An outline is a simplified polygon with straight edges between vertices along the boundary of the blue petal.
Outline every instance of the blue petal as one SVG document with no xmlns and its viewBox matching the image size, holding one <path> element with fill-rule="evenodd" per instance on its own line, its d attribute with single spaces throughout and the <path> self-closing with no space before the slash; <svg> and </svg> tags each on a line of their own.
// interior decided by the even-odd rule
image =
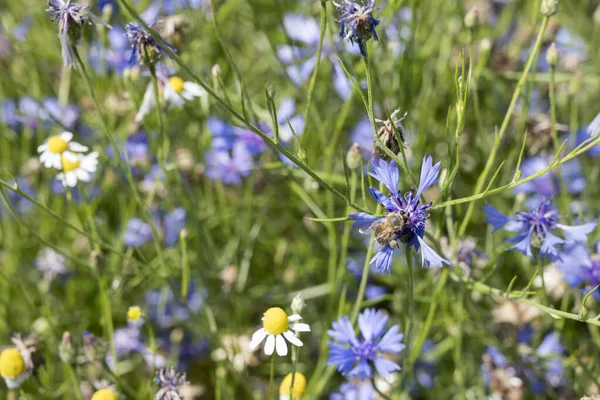
<svg viewBox="0 0 600 400">
<path fill-rule="evenodd" d="M 515 250 L 520 252 L 523 254 L 528 256 L 533 260 L 533 255 L 531 249 L 531 237 L 532 231 L 528 231 L 520 234 L 508 240 L 507 242 L 518 243 L 506 250 Z"/>
<path fill-rule="evenodd" d="M 564 240 L 554 235 L 549 232 L 546 232 L 545 237 L 540 249 L 540 254 L 542 258 L 546 258 L 551 261 L 554 261 L 558 259 L 558 251 L 556 247 L 558 245 L 564 243 Z"/>
<path fill-rule="evenodd" d="M 397 371 L 401 369 L 399 365 L 392 361 L 384 358 L 375 358 L 373 361 L 376 370 L 379 375 L 385 378 L 385 377 L 389 376 L 392 372 Z"/>
<path fill-rule="evenodd" d="M 358 319 L 358 325 L 361 333 L 364 339 L 371 341 L 379 337 L 383 332 L 387 323 L 388 317 L 379 311 L 377 311 L 374 309 L 366 309 L 363 313 L 359 314 Z"/>
<path fill-rule="evenodd" d="M 511 218 L 497 210 L 496 208 L 489 204 L 485 205 L 482 210 L 487 214 L 486 219 L 487 223 L 493 226 L 493 233 L 502 228 L 511 220 Z"/>
<path fill-rule="evenodd" d="M 400 325 L 395 325 L 390 328 L 386 334 L 382 337 L 377 346 L 377 350 L 390 353 L 399 353 L 407 347 L 401 343 L 404 335 L 399 333 Z"/>
<path fill-rule="evenodd" d="M 419 187 L 416 194 L 416 198 L 419 198 L 424 190 L 435 184 L 438 180 L 439 172 L 441 164 L 441 161 L 433 165 L 433 160 L 431 156 L 425 156 L 423 160 L 420 179 Z"/>
<path fill-rule="evenodd" d="M 392 194 L 398 193 L 398 188 L 399 172 L 394 159 L 389 164 L 383 160 L 377 157 L 373 161 L 371 164 L 371 172 L 368 173 L 379 181 L 385 184 L 388 188 Z"/>
<path fill-rule="evenodd" d="M 569 241 L 587 241 L 587 234 L 591 233 L 596 227 L 597 221 L 594 221 L 586 224 L 575 226 L 571 226 L 560 224 L 556 226 L 564 231 Z"/>
<path fill-rule="evenodd" d="M 370 228 L 372 223 L 380 219 L 369 214 L 362 212 L 359 213 L 351 214 L 348 217 L 356 221 L 355 223 L 354 221 L 353 227 L 357 227 L 361 230 L 366 230 Z"/>
<path fill-rule="evenodd" d="M 370 187 L 369 190 L 371 194 L 377 201 L 379 203 L 389 212 L 397 210 L 397 209 L 390 200 L 390 199 L 377 190 L 377 189 Z"/>
<path fill-rule="evenodd" d="M 542 342 L 538 347 L 536 351 L 537 355 L 547 358 L 551 355 L 562 355 L 564 349 L 560 342 L 559 335 L 555 332 L 551 332 L 544 338 Z"/>
<path fill-rule="evenodd" d="M 433 266 L 436 267 L 441 267 L 445 264 L 450 266 L 454 265 L 447 260 L 442 258 L 418 236 L 416 236 L 421 248 L 422 262 L 422 266 L 425 266 L 425 264 L 429 267 Z"/>
<path fill-rule="evenodd" d="M 370 264 L 375 264 L 376 268 L 382 272 L 386 272 L 389 274 L 391 269 L 392 261 L 393 249 L 388 245 L 386 245 L 371 259 Z"/>
<path fill-rule="evenodd" d="M 361 380 L 372 377 L 372 370 L 370 366 L 367 362 L 366 360 L 362 360 L 346 375 L 350 377 L 357 376 L 361 378 Z"/>
</svg>

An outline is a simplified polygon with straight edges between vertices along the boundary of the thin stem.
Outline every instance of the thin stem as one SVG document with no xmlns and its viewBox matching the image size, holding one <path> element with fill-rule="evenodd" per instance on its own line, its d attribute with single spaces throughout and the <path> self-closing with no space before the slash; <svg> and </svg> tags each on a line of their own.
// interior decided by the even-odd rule
<svg viewBox="0 0 600 400">
<path fill-rule="evenodd" d="M 159 91 L 159 86 L 158 79 L 156 73 L 156 68 L 154 64 L 150 64 L 149 68 L 152 80 L 153 90 L 156 108 L 156 113 L 158 118 L 159 124 L 159 135 L 162 139 L 162 149 L 158 153 L 159 157 L 159 161 L 162 167 L 166 170 L 165 166 L 167 161 L 168 153 L 170 145 L 169 137 L 165 131 L 161 107 L 161 101 Z"/>
<path fill-rule="evenodd" d="M 82 396 L 80 387 L 80 383 L 76 373 L 72 365 L 68 363 L 66 363 L 67 369 L 69 373 L 69 376 L 72 382 L 73 388 L 73 390 L 75 394 L 76 399 L 81 400 L 82 400 Z"/>
<path fill-rule="evenodd" d="M 505 134 L 522 89 L 527 81 L 528 74 L 532 67 L 533 61 L 540 50 L 544 35 L 550 18 L 545 16 L 540 27 L 532 53 L 531 53 L 520 80 L 517 84 L 511 101 L 504 118 L 503 122 L 499 131 L 496 135 L 493 148 L 489 156 L 484 169 L 477 181 L 474 193 L 479 194 L 483 188 L 491 171 L 495 161 L 497 151 Z M 458 237 L 463 237 L 474 209 L 475 204 L 474 202 L 469 205 L 463 221 L 459 229 Z"/>
<path fill-rule="evenodd" d="M 299 349 L 298 349 L 294 346 L 292 346 L 292 376 L 289 394 L 289 398 L 293 400 L 293 387 L 294 389 L 296 371 L 298 354 Z"/>
<path fill-rule="evenodd" d="M 544 297 L 545 302 L 546 304 L 550 304 L 547 290 L 546 289 L 545 279 L 544 275 L 544 264 L 543 260 L 540 259 L 540 274 L 542 285 L 542 289 Z"/>
<path fill-rule="evenodd" d="M 316 64 L 310 79 L 308 91 L 307 96 L 307 103 L 304 115 L 304 121 L 309 122 L 309 115 L 312 103 L 316 81 L 320 68 L 322 51 L 323 43 L 327 25 L 327 17 L 326 0 L 321 0 L 320 23 L 320 34 L 319 41 L 317 49 L 317 55 Z M 305 122 L 305 132 L 309 124 Z"/>
<path fill-rule="evenodd" d="M 269 388 L 267 400 L 272 398 L 272 393 L 274 381 L 275 360 L 275 354 L 271 355 L 270 371 Z"/>
<path fill-rule="evenodd" d="M 370 61 L 368 53 L 367 47 L 365 44 L 365 56 L 363 57 L 363 61 L 365 68 L 367 82 L 368 100 L 368 107 L 367 111 L 372 127 L 375 137 L 377 137 L 377 131 L 375 118 L 374 113 L 374 102 L 373 98 L 372 77 L 372 72 L 370 66 Z"/>
</svg>

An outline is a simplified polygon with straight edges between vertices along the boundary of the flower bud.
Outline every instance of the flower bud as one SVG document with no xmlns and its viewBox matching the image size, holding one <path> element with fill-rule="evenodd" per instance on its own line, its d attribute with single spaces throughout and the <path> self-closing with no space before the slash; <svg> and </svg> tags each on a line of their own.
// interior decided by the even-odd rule
<svg viewBox="0 0 600 400">
<path fill-rule="evenodd" d="M 268 98 L 269 99 L 271 100 L 275 98 L 276 93 L 276 89 L 275 87 L 271 85 L 267 85 L 265 91 L 266 89 L 266 94 Z"/>
<path fill-rule="evenodd" d="M 74 359 L 75 351 L 73 345 L 71 336 L 69 332 L 65 331 L 63 334 L 61 342 L 58 349 L 60 359 L 65 363 L 71 364 Z"/>
<path fill-rule="evenodd" d="M 546 53 L 546 60 L 551 67 L 555 67 L 558 63 L 559 59 L 559 54 L 557 48 L 556 43 L 553 42 L 548 49 Z"/>
<path fill-rule="evenodd" d="M 296 314 L 301 314 L 302 311 L 306 304 L 305 303 L 303 297 L 301 293 L 298 293 L 294 298 L 291 304 L 291 308 L 293 313 Z"/>
<path fill-rule="evenodd" d="M 560 7 L 560 1 L 558 0 L 542 0 L 541 7 L 541 11 L 544 16 L 549 17 L 554 15 L 559 11 Z"/>
<path fill-rule="evenodd" d="M 476 7 L 472 7 L 467 13 L 464 18 L 464 23 L 467 28 L 472 29 L 476 28 L 479 24 L 479 15 L 478 11 Z"/>
<path fill-rule="evenodd" d="M 355 169 L 360 168 L 363 162 L 363 158 L 358 144 L 354 143 L 350 148 L 347 153 L 346 158 L 346 162 L 349 168 L 354 170 Z"/>
</svg>

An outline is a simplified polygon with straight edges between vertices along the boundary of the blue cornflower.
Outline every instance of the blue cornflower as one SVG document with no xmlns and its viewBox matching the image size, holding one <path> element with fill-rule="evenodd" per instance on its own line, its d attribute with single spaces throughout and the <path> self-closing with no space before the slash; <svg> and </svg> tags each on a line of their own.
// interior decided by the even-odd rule
<svg viewBox="0 0 600 400">
<path fill-rule="evenodd" d="M 425 156 L 423 160 L 420 183 L 417 191 L 413 188 L 403 196 L 398 190 L 399 171 L 394 160 L 388 163 L 376 157 L 371 164 L 371 170 L 369 174 L 387 186 L 392 195 L 387 197 L 374 188 L 369 188 L 371 195 L 383 206 L 385 214 L 382 218 L 373 216 L 366 213 L 356 213 L 348 216 L 356 221 L 353 225 L 364 231 L 373 229 L 375 236 L 375 241 L 382 247 L 376 255 L 371 260 L 379 270 L 389 273 L 391 267 L 393 251 L 403 242 L 407 248 L 412 246 L 417 250 L 421 249 L 422 265 L 441 267 L 443 264 L 452 265 L 448 260 L 442 258 L 430 247 L 426 244 L 423 238 L 428 217 L 428 210 L 433 203 L 421 204 L 420 198 L 424 190 L 435 184 L 438 178 L 441 162 L 433 165 L 432 156 Z"/>
<path fill-rule="evenodd" d="M 582 287 L 582 292 L 588 292 L 596 286 L 600 284 L 600 241 L 596 246 L 596 253 L 590 255 L 584 243 L 573 243 L 565 246 L 563 253 L 561 255 L 561 259 L 557 263 L 558 270 L 563 274 L 564 280 L 568 283 L 571 288 L 575 288 Z M 596 290 L 593 295 L 596 300 L 600 301 L 600 291 Z"/>
<path fill-rule="evenodd" d="M 166 286 L 162 289 L 147 292 L 145 296 L 146 310 L 148 318 L 162 328 L 170 328 L 179 323 L 189 320 L 191 314 L 199 311 L 208 295 L 206 289 L 200 287 L 198 283 L 192 282 L 189 288 L 187 297 L 183 304 L 178 296 L 174 294 L 170 286 Z"/>
<path fill-rule="evenodd" d="M 386 332 L 385 328 L 389 317 L 379 310 L 367 309 L 358 315 L 358 322 L 361 338 L 358 338 L 350 321 L 347 317 L 342 317 L 332 324 L 332 329 L 327 332 L 335 341 L 328 341 L 329 349 L 329 356 L 328 365 L 336 365 L 339 372 L 348 377 L 360 377 L 360 379 L 373 378 L 372 365 L 380 376 L 385 377 L 395 371 L 400 370 L 400 366 L 386 357 L 390 354 L 397 354 L 404 350 L 406 346 L 401 343 L 404 335 L 399 333 L 400 325 L 394 325 Z"/>
<path fill-rule="evenodd" d="M 129 53 L 130 45 L 124 29 L 120 26 L 114 26 L 112 30 L 107 34 L 108 42 L 107 48 L 101 41 L 94 41 L 91 45 L 88 57 L 95 71 L 100 74 L 105 74 L 109 71 L 113 71 L 121 75 L 130 66 L 129 61 L 130 54 Z"/>
<path fill-rule="evenodd" d="M 340 24 L 340 38 L 348 40 L 352 43 L 357 43 L 363 57 L 367 57 L 365 42 L 372 37 L 376 42 L 378 38 L 375 28 L 380 22 L 371 15 L 375 7 L 375 0 L 370 0 L 365 4 L 360 4 L 356 2 L 348 0 L 342 0 L 342 4 L 333 3 L 342 13 L 338 21 Z"/>
<path fill-rule="evenodd" d="M 48 6 L 47 11 L 50 15 L 52 21 L 58 21 L 58 34 L 61 45 L 64 65 L 72 68 L 76 68 L 76 60 L 74 50 L 82 35 L 81 31 L 85 23 L 91 23 L 90 20 L 96 23 L 104 24 L 100 19 L 88 11 L 88 6 L 83 4 L 75 3 L 71 0 L 64 1 L 62 0 L 48 0 Z"/>
<path fill-rule="evenodd" d="M 320 34 L 320 28 L 316 21 L 312 18 L 297 14 L 286 14 L 283 23 L 284 29 L 289 38 L 297 44 L 291 45 L 286 44 L 278 46 L 277 51 L 277 55 L 281 62 L 286 65 L 286 71 L 288 76 L 296 85 L 301 86 L 309 79 L 313 72 L 317 62 L 317 49 L 319 44 Z M 351 83 L 343 70 L 338 59 L 340 47 L 325 40 L 322 44 L 322 59 L 330 62 L 332 66 L 333 80 L 333 85 L 336 91 L 341 98 L 346 99 L 350 96 L 352 89 Z M 353 46 L 347 45 L 348 49 L 352 52 Z"/>
<path fill-rule="evenodd" d="M 266 145 L 263 139 L 251 130 L 230 125 L 223 121 L 213 117 L 209 117 L 207 122 L 209 131 L 212 136 L 212 149 L 218 151 L 227 151 L 231 150 L 235 143 L 241 142 L 252 155 L 255 156 L 259 155 L 266 149 Z"/>
<path fill-rule="evenodd" d="M 159 229 L 162 231 L 165 245 L 168 247 L 172 246 L 178 241 L 181 230 L 185 227 L 186 217 L 186 211 L 182 208 L 178 208 L 166 214 L 159 223 Z M 147 223 L 137 218 L 131 218 L 127 224 L 127 229 L 124 235 L 124 245 L 132 247 L 139 247 L 152 240 L 152 229 Z"/>
<path fill-rule="evenodd" d="M 551 169 L 543 175 L 515 187 L 514 193 L 525 193 L 531 195 L 527 200 L 527 204 L 530 208 L 534 208 L 546 199 L 560 194 L 560 189 L 561 179 L 569 193 L 575 195 L 581 193 L 585 187 L 586 181 L 578 159 L 573 159 L 562 164 L 560 169 Z M 552 157 L 535 156 L 523 160 L 521 167 L 522 178 L 525 178 L 547 168 L 552 162 Z M 560 179 L 558 175 L 560 170 Z"/>
<path fill-rule="evenodd" d="M 159 369 L 167 366 L 167 359 L 162 355 L 155 352 L 143 343 L 142 335 L 139 327 L 129 326 L 130 327 L 116 329 L 114 332 L 114 342 L 117 359 L 124 357 L 128 357 L 131 353 L 140 353 L 148 366 Z M 114 368 L 114 361 L 109 353 L 106 358 L 107 364 L 113 368 Z"/>
<path fill-rule="evenodd" d="M 329 400 L 371 400 L 375 399 L 376 392 L 371 381 L 349 381 L 340 385 L 339 392 L 332 393 L 329 398 Z"/>
<path fill-rule="evenodd" d="M 140 16 L 148 23 L 156 21 L 162 11 L 166 15 L 173 15 L 179 9 L 185 8 L 198 9 L 203 7 L 205 8 L 209 8 L 209 0 L 153 0 L 146 10 Z"/>
<path fill-rule="evenodd" d="M 142 63 L 149 65 L 155 64 L 164 55 L 171 57 L 167 49 L 154 38 L 146 28 L 135 22 L 129 22 L 125 28 L 126 34 L 132 46 L 129 62 L 130 66 L 133 66 Z M 164 42 L 171 51 L 176 52 L 176 50 L 172 45 L 165 41 Z"/>
<path fill-rule="evenodd" d="M 207 168 L 206 175 L 212 180 L 219 180 L 226 184 L 240 185 L 242 182 L 242 177 L 248 176 L 254 166 L 254 161 L 250 152 L 248 151 L 243 143 L 239 142 L 234 144 L 231 153 L 227 151 L 213 151 L 206 153 L 206 160 Z"/>
<path fill-rule="evenodd" d="M 368 300 L 373 300 L 386 295 L 388 291 L 386 287 L 373 284 L 371 277 L 368 277 L 366 286 L 365 291 L 365 298 Z M 364 255 L 359 258 L 348 258 L 346 261 L 346 265 L 348 270 L 357 281 L 360 281 L 362 277 L 364 261 Z M 375 272 L 373 267 L 371 272 Z"/>
<path fill-rule="evenodd" d="M 156 400 L 169 400 L 180 399 L 181 396 L 178 392 L 178 388 L 187 384 L 186 375 L 185 373 L 178 373 L 174 368 L 168 369 L 164 368 L 156 372 L 156 377 L 154 378 L 154 382 L 160 385 L 160 389 L 153 399 Z"/>
<path fill-rule="evenodd" d="M 570 226 L 559 223 L 561 217 L 552 205 L 550 200 L 546 200 L 528 212 L 517 212 L 514 217 L 508 217 L 490 205 L 486 205 L 483 209 L 487 214 L 486 221 L 494 227 L 492 233 L 502 228 L 510 232 L 518 233 L 507 241 L 516 244 L 507 250 L 517 250 L 533 259 L 532 246 L 540 248 L 540 257 L 553 261 L 560 259 L 558 246 L 570 242 L 581 242 L 586 240 L 589 233 L 593 231 L 596 225 L 596 221 L 576 226 Z M 564 231 L 565 239 L 558 237 L 551 233 L 554 228 Z"/>
<path fill-rule="evenodd" d="M 511 360 L 504 355 L 501 350 L 493 346 L 487 347 L 481 367 L 485 385 L 498 393 L 523 393 L 523 380 L 530 384 L 532 392 L 536 394 L 544 393 L 548 387 L 555 390 L 564 384 L 563 369 L 564 369 L 563 360 L 564 349 L 560 342 L 559 337 L 554 331 L 544 337 L 542 341 L 536 349 L 532 349 L 530 341 L 531 335 L 519 338 L 519 344 L 516 348 L 520 354 L 519 360 Z"/>
</svg>

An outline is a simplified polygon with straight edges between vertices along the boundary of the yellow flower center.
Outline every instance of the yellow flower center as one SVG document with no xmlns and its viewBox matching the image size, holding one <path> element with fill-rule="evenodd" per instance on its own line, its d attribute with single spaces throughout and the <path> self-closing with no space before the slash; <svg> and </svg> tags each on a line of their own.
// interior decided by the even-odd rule
<svg viewBox="0 0 600 400">
<path fill-rule="evenodd" d="M 5 378 L 15 378 L 19 376 L 25 372 L 25 363 L 23 358 L 20 352 L 15 348 L 8 348 L 0 353 L 0 375 Z"/>
<path fill-rule="evenodd" d="M 174 91 L 179 94 L 183 91 L 184 87 L 184 81 L 180 78 L 176 76 L 174 76 L 169 79 L 169 84 Z"/>
<path fill-rule="evenodd" d="M 140 307 L 138 306 L 133 306 L 128 308 L 127 316 L 128 320 L 135 322 L 139 320 L 142 316 L 142 311 Z"/>
<path fill-rule="evenodd" d="M 70 172 L 76 170 L 79 166 L 81 162 L 78 156 L 75 161 L 72 161 L 67 158 L 64 155 L 61 157 L 62 161 L 63 170 L 66 172 Z"/>
<path fill-rule="evenodd" d="M 289 324 L 287 315 L 284 310 L 278 307 L 274 307 L 269 309 L 264 313 L 263 326 L 266 331 L 270 334 L 274 335 L 278 335 L 283 333 L 288 330 Z"/>
<path fill-rule="evenodd" d="M 68 146 L 68 142 L 67 142 L 58 135 L 54 136 L 53 136 L 48 139 L 48 148 L 50 152 L 59 154 L 62 153 L 67 150 Z"/>
<path fill-rule="evenodd" d="M 304 394 L 306 388 L 307 382 L 305 377 L 302 373 L 296 372 L 294 382 L 294 386 L 292 390 L 292 399 L 300 399 Z M 281 395 L 289 396 L 292 383 L 292 375 L 290 372 L 283 380 L 280 386 L 280 391 L 279 389 Z"/>
<path fill-rule="evenodd" d="M 99 390 L 95 392 L 91 399 L 92 400 L 117 400 L 117 396 L 115 394 L 112 390 L 108 388 L 104 388 Z"/>
</svg>

